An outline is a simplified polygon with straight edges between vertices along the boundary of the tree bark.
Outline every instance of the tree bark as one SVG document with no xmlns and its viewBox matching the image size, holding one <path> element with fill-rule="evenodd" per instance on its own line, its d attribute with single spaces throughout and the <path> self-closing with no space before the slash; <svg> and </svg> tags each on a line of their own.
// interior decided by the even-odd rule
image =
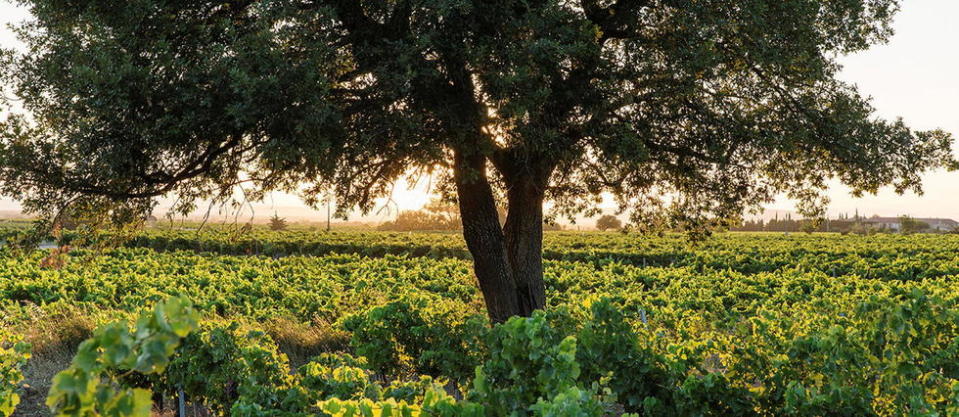
<svg viewBox="0 0 959 417">
<path fill-rule="evenodd" d="M 486 158 L 477 150 L 455 150 L 454 155 L 454 178 L 456 185 L 465 241 L 473 258 L 475 274 L 484 297 L 489 316 L 493 323 L 501 323 L 513 316 L 522 314 L 512 273 L 507 255 L 504 235 L 499 222 L 494 196 L 486 172 Z"/>
<path fill-rule="evenodd" d="M 535 309 L 542 309 L 545 305 L 545 286 L 543 278 L 542 253 L 543 225 L 543 205 L 545 184 L 539 175 L 513 176 L 509 178 L 507 194 L 508 208 L 508 215 L 503 229 L 505 237 L 507 253 L 514 279 L 519 307 L 518 315 L 529 316 Z"/>
<path fill-rule="evenodd" d="M 457 150 L 454 154 L 454 178 L 456 183 L 465 241 L 474 261 L 474 270 L 492 322 L 497 323 L 503 322 L 513 316 L 530 316 L 534 310 L 545 308 L 545 286 L 543 278 L 542 248 L 543 232 L 543 205 L 546 187 L 551 171 L 547 166 L 536 166 L 522 165 L 522 169 L 502 168 L 507 187 L 508 214 L 504 226 L 500 226 L 495 199 L 486 171 L 487 158 L 477 150 Z"/>
</svg>

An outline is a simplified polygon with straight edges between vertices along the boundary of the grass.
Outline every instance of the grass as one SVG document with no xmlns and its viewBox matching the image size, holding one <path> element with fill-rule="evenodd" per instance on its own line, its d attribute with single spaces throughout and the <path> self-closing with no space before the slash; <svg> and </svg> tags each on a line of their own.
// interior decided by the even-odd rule
<svg viewBox="0 0 959 417">
<path fill-rule="evenodd" d="M 264 330 L 277 344 L 280 351 L 287 355 L 292 368 L 296 369 L 307 362 L 313 357 L 322 353 L 347 351 L 350 338 L 348 333 L 334 328 L 331 324 L 323 322 L 303 323 L 285 318 L 275 318 L 266 323 Z"/>
<path fill-rule="evenodd" d="M 24 341 L 31 344 L 32 355 L 23 369 L 24 379 L 24 387 L 21 402 L 14 415 L 28 417 L 50 415 L 45 400 L 53 379 L 56 374 L 69 366 L 79 344 L 91 336 L 97 321 L 86 312 L 60 305 L 44 308 L 30 304 L 21 309 L 21 315 L 26 315 L 27 319 L 18 324 L 16 332 L 24 335 Z"/>
</svg>

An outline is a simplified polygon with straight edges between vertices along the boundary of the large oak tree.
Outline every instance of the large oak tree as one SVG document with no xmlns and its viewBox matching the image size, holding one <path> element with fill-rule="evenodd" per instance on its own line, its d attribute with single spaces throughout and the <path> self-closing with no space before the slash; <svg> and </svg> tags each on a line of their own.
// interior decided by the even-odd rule
<svg viewBox="0 0 959 417">
<path fill-rule="evenodd" d="M 890 184 L 898 191 L 919 190 L 919 173 L 951 162 L 949 134 L 912 131 L 901 122 L 880 120 L 855 87 L 837 80 L 837 57 L 888 39 L 897 0 L 163 0 L 22 0 L 35 17 L 18 29 L 26 49 L 6 53 L 2 73 L 9 94 L 19 98 L 29 117 L 12 116 L 0 128 L 0 189 L 37 213 L 54 213 L 68 205 L 128 214 L 149 211 L 158 196 L 175 196 L 184 210 L 200 200 L 231 198 L 239 185 L 254 199 L 272 190 L 298 191 L 314 205 L 326 192 L 335 192 L 340 210 L 369 208 L 403 175 L 431 174 L 458 200 L 466 240 L 491 319 L 498 321 L 545 306 L 541 251 L 545 201 L 560 215 L 591 214 L 604 194 L 613 196 L 636 224 L 696 228 L 738 215 L 784 192 L 809 210 L 822 206 L 825 182 L 836 178 L 860 194 Z M 497 218 L 497 198 L 509 208 L 504 227 Z"/>
</svg>

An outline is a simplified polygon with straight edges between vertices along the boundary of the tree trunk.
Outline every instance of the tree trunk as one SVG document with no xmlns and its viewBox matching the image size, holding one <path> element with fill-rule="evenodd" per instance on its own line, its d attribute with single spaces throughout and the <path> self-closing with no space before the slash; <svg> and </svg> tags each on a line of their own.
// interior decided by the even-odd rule
<svg viewBox="0 0 959 417">
<path fill-rule="evenodd" d="M 543 207 L 545 187 L 552 169 L 516 170 L 506 174 L 508 211 L 504 227 L 500 226 L 495 199 L 486 172 L 486 158 L 477 151 L 455 151 L 454 162 L 454 174 L 457 190 L 465 240 L 474 260 L 474 270 L 484 297 L 490 318 L 495 323 L 503 322 L 513 316 L 530 316 L 532 312 L 545 306 L 545 288 L 542 263 Z"/>
<path fill-rule="evenodd" d="M 456 150 L 454 154 L 454 179 L 456 184 L 465 241 L 473 258 L 475 274 L 478 280 L 490 318 L 493 323 L 501 323 L 513 316 L 523 314 L 517 296 L 516 287 L 508 260 L 503 232 L 500 227 L 494 196 L 486 172 L 486 158 L 476 150 L 472 151 Z"/>
<path fill-rule="evenodd" d="M 507 194 L 508 206 L 508 215 L 503 229 L 506 242 L 507 253 L 514 279 L 519 306 L 519 314 L 527 316 L 537 309 L 542 309 L 545 305 L 545 285 L 543 279 L 542 252 L 544 182 L 534 176 L 513 176 L 509 181 Z"/>
</svg>

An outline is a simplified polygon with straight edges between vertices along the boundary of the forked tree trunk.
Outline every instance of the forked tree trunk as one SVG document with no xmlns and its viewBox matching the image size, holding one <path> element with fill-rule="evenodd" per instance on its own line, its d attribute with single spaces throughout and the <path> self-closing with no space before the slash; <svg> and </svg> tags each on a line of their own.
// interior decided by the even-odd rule
<svg viewBox="0 0 959 417">
<path fill-rule="evenodd" d="M 535 310 L 545 307 L 545 291 L 542 266 L 543 182 L 535 177 L 511 177 L 507 196 L 509 207 L 505 225 L 501 228 L 497 212 L 495 200 L 486 172 L 486 158 L 477 152 L 471 153 L 456 151 L 454 163 L 454 178 L 456 183 L 465 241 L 474 261 L 474 271 L 479 283 L 491 321 L 499 324 L 514 316 L 528 316 Z"/>
<path fill-rule="evenodd" d="M 465 241 L 473 258 L 474 268 L 485 302 L 490 319 L 495 323 L 505 322 L 508 318 L 521 313 L 516 295 L 516 288 L 507 256 L 504 236 L 500 227 L 494 196 L 486 174 L 486 159 L 478 151 L 467 154 L 457 150 L 454 157 L 454 179 L 456 184 Z"/>
</svg>

